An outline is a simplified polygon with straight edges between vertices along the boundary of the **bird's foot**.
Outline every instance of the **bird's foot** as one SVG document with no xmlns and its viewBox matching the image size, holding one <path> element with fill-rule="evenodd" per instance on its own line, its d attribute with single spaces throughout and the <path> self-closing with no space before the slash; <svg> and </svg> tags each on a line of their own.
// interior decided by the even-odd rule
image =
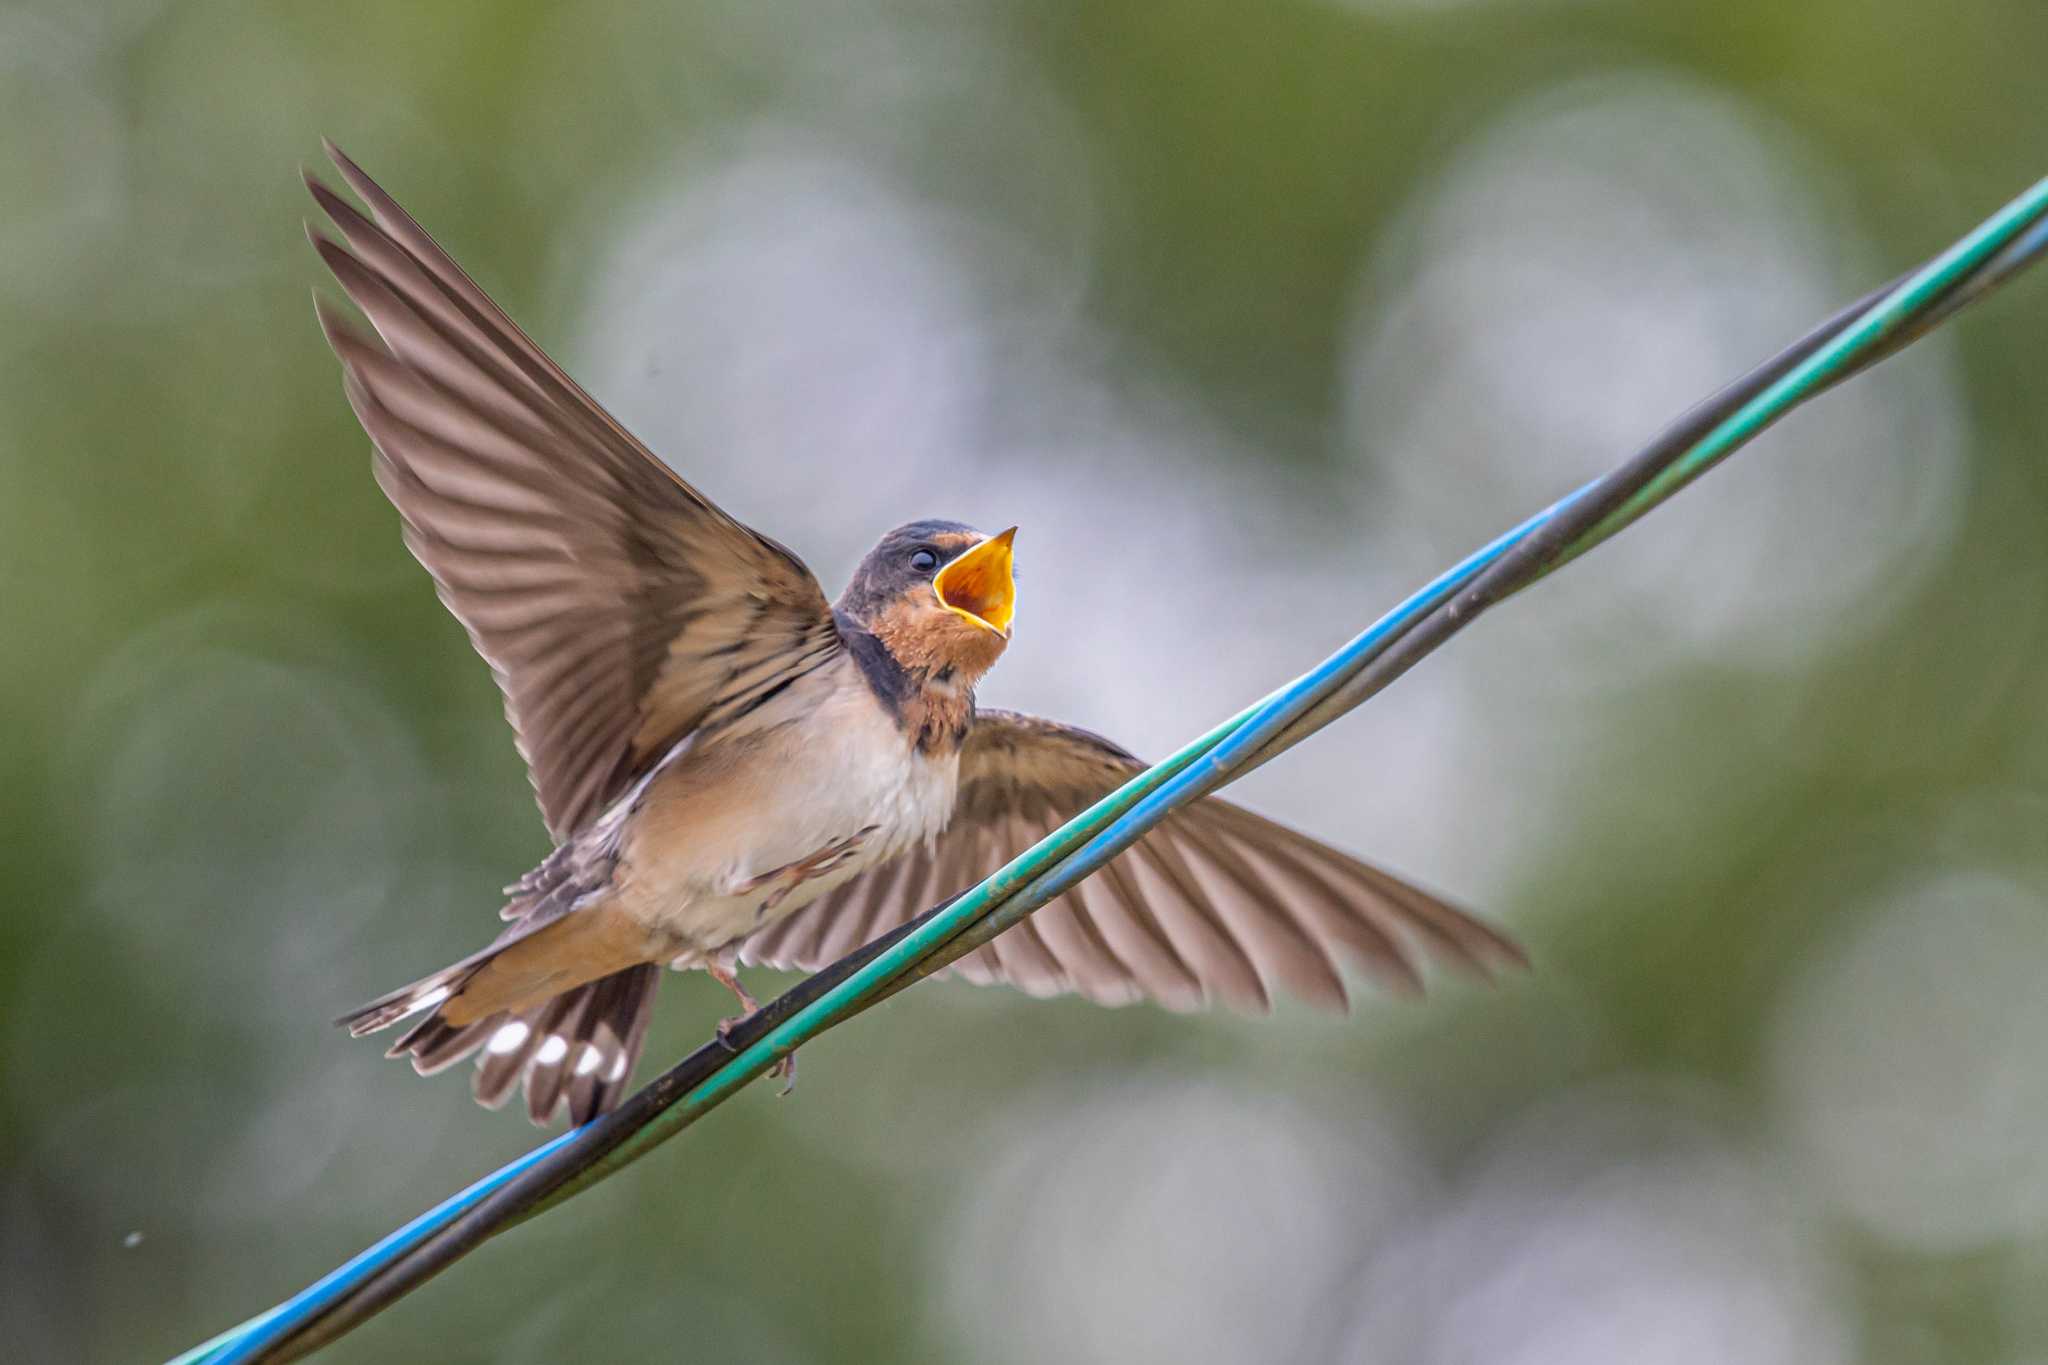
<svg viewBox="0 0 2048 1365">
<path fill-rule="evenodd" d="M 721 1026 L 722 1033 L 725 1026 L 736 1023 L 742 1018 L 759 1010 L 761 1005 L 742 984 L 734 971 L 714 960 L 704 963 L 705 969 L 710 976 L 734 995 L 742 1007 L 744 1014 L 726 1020 Z"/>
<path fill-rule="evenodd" d="M 715 1027 L 718 1040 L 730 1051 L 737 1052 L 738 1048 L 730 1039 L 732 1029 L 761 1009 L 759 1003 L 744 987 L 732 971 L 714 962 L 705 964 L 707 972 L 736 996 L 746 1013 L 722 1018 Z M 781 1056 L 768 1071 L 769 1076 L 785 1081 L 779 1096 L 786 1096 L 794 1090 L 796 1071 L 796 1055 L 792 1052 Z"/>
<path fill-rule="evenodd" d="M 792 1051 L 779 1058 L 769 1069 L 767 1074 L 772 1078 L 782 1079 L 784 1083 L 777 1097 L 788 1096 L 795 1089 L 797 1064 L 796 1053 Z M 721 1019 L 716 1027 L 717 1036 L 722 1044 L 730 1051 L 737 1053 L 740 1049 L 730 1039 L 730 1031 L 748 1016 L 740 1015 Z"/>
</svg>

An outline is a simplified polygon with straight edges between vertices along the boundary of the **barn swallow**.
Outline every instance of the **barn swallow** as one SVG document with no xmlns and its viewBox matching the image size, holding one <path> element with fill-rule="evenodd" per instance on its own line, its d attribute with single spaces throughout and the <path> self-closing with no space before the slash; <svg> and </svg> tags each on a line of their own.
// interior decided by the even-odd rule
<svg viewBox="0 0 2048 1365">
<path fill-rule="evenodd" d="M 740 964 L 812 971 L 978 880 L 1143 768 L 1122 747 L 1070 725 L 975 705 L 975 688 L 1013 638 L 1013 530 L 990 536 L 953 521 L 919 520 L 889 532 L 862 561 L 835 604 L 796 554 L 724 513 L 641 444 L 529 339 L 386 192 L 329 143 L 327 151 L 367 215 L 308 173 L 307 186 L 340 238 L 308 225 L 313 245 L 375 333 L 362 331 L 315 295 L 319 321 L 342 366 L 346 396 L 372 442 L 375 478 L 400 515 L 404 540 L 493 671 L 555 850 L 505 892 L 504 929 L 483 949 L 341 1018 L 358 1035 L 414 1019 L 391 1050 L 425 1075 L 477 1054 L 476 1097 L 495 1108 L 522 1082 L 533 1121 L 545 1124 L 564 1101 L 579 1124 L 617 1104 L 642 1045 L 661 966 L 704 969 L 754 1007 L 733 973 Z M 1212 1002 L 1263 1012 L 1275 985 L 1332 1009 L 1349 1005 L 1343 968 L 1356 962 L 1401 991 L 1420 988 L 1415 948 L 1483 975 L 1522 958 L 1505 936 L 1427 892 L 1237 806 L 1211 797 L 1180 811 L 1091 878 L 952 967 L 960 977 L 1117 1005 L 1145 999 L 1182 1011 Z"/>
</svg>

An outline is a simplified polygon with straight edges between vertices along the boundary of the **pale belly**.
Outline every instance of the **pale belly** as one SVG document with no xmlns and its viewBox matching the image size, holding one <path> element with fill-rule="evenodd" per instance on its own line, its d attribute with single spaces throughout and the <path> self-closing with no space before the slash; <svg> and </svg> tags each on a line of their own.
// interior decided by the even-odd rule
<svg viewBox="0 0 2048 1365">
<path fill-rule="evenodd" d="M 655 777 L 621 842 L 621 860 L 614 876 L 618 904 L 651 932 L 672 938 L 683 966 L 793 913 L 863 872 L 940 832 L 952 814 L 958 758 L 919 755 L 864 690 L 832 697 L 796 720 L 766 732 L 692 755 Z"/>
</svg>

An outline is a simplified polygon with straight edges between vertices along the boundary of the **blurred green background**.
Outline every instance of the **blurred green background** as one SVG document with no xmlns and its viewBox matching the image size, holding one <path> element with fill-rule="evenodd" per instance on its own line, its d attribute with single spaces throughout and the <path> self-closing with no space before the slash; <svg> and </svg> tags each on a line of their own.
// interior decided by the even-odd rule
<svg viewBox="0 0 2048 1365">
<path fill-rule="evenodd" d="M 1158 754 L 1298 671 L 1453 558 L 1585 478 L 1848 297 L 1925 257 L 2048 168 L 2048 9 L 2032 0 L 1328 0 L 1324 3 L 324 5 L 28 0 L 0 7 L 0 511 L 0 1315 L 11 1360 L 157 1360 L 257 1310 L 537 1139 L 518 1115 L 477 1110 L 457 1074 L 423 1081 L 327 1026 L 332 1014 L 474 948 L 545 840 L 487 675 L 402 548 L 312 317 L 297 168 L 333 135 L 574 372 L 699 487 L 808 556 L 832 592 L 879 530 L 919 515 L 1023 526 L 1019 637 L 983 699 L 1071 718 Z M 2047 279 L 2039 279 L 1801 415 L 1629 536 L 1490 618 L 1362 712 L 1238 789 L 1253 804 L 1476 905 L 1527 942 L 1537 970 L 1492 992 L 1447 982 L 1424 1004 L 1194 1020 L 931 983 L 809 1048 L 794 1098 L 759 1087 L 626 1176 L 501 1240 L 327 1353 L 333 1361 L 771 1360 L 775 1361 L 2038 1362 L 2048 1358 L 2048 624 Z M 642 1077 L 701 1039 L 725 998 L 700 976 L 668 984 Z"/>
</svg>

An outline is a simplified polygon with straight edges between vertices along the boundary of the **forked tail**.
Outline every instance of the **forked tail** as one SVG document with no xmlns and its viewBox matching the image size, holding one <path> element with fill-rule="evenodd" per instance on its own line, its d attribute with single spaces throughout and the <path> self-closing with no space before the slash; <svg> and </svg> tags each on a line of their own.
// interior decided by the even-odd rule
<svg viewBox="0 0 2048 1365">
<path fill-rule="evenodd" d="M 496 1109 L 522 1081 L 531 1119 L 545 1125 L 566 1098 L 572 1122 L 579 1125 L 614 1107 L 622 1096 L 644 1040 L 661 968 L 642 963 L 572 988 L 528 1008 L 500 1010 L 458 1025 L 445 1017 L 448 1004 L 489 962 L 501 945 L 494 946 L 357 1009 L 336 1021 L 358 1037 L 424 1011 L 426 1015 L 393 1043 L 386 1056 L 409 1056 L 420 1075 L 433 1074 L 477 1053 L 474 1091 L 480 1103 Z"/>
</svg>

